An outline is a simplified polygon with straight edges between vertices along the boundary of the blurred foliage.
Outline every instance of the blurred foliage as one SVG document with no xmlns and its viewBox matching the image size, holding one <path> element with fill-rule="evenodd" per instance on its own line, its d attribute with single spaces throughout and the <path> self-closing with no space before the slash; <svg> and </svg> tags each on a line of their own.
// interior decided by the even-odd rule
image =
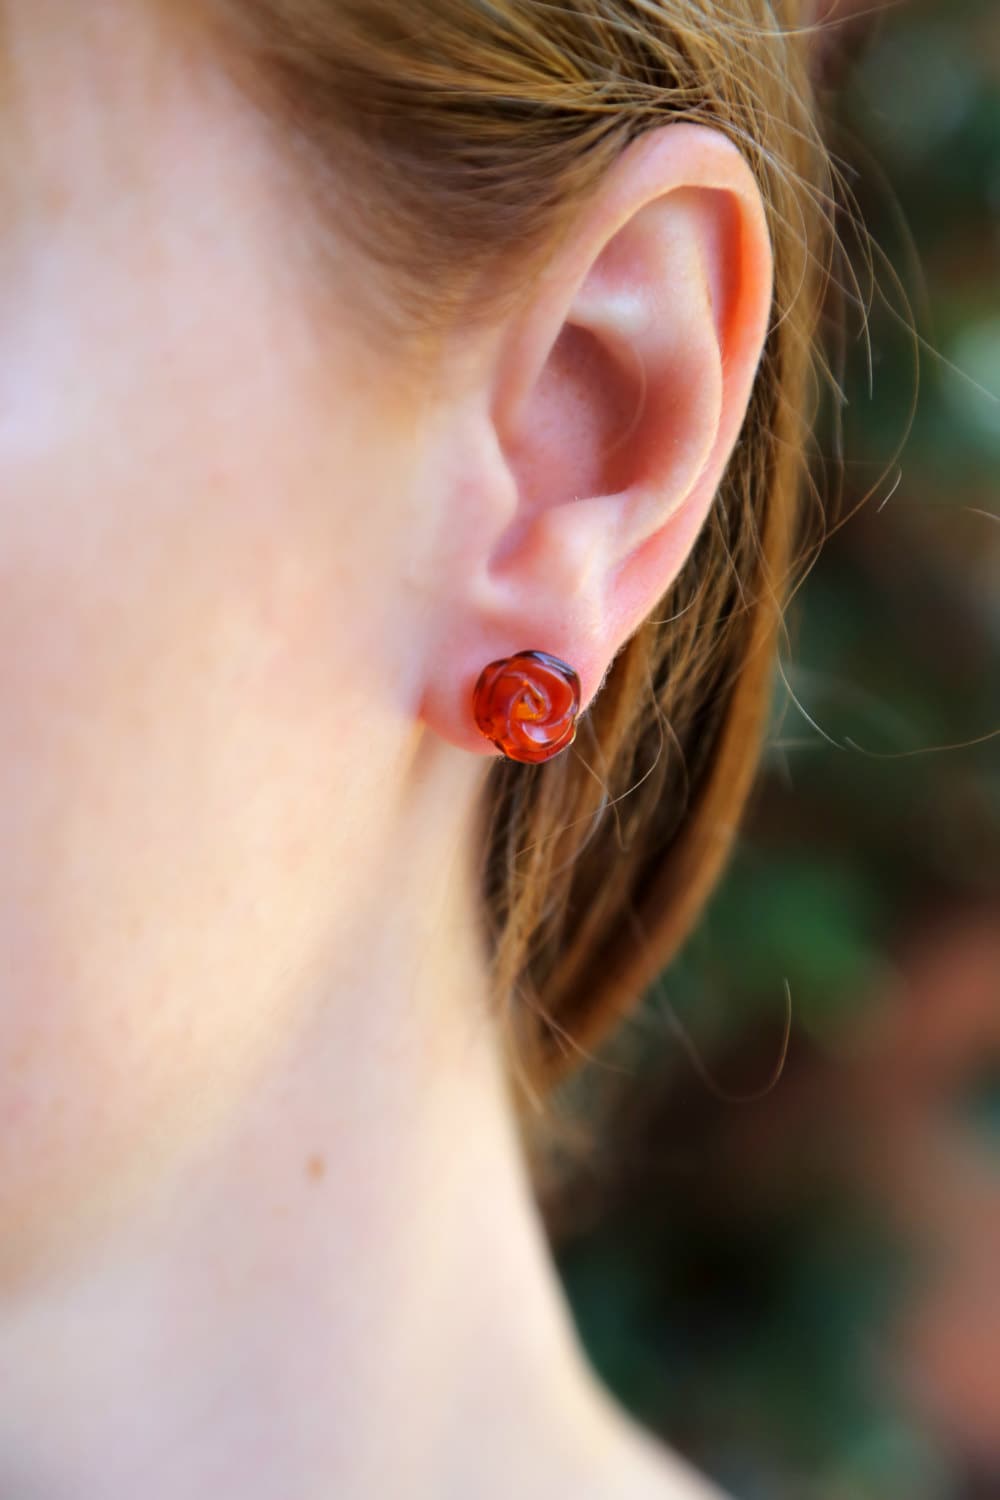
<svg viewBox="0 0 1000 1500">
<path fill-rule="evenodd" d="M 881 1183 L 912 1181 L 917 1200 L 933 1201 L 933 1152 L 905 1144 L 930 1126 L 931 1092 L 905 1093 L 907 1069 L 925 1081 L 947 1041 L 951 1012 L 984 1029 L 969 1066 L 940 1086 L 1000 1201 L 1000 1042 L 967 998 L 993 983 L 956 959 L 930 997 L 930 1023 L 906 1021 L 909 990 L 899 977 L 927 967 L 909 952 L 963 913 L 1000 933 L 1000 763 L 998 729 L 1000 389 L 1000 4 L 995 0 L 908 0 L 857 20 L 835 6 L 821 73 L 834 150 L 877 247 L 874 288 L 867 284 L 862 254 L 851 254 L 866 309 L 851 308 L 840 468 L 831 401 L 818 438 L 821 490 L 843 483 L 842 515 L 787 614 L 791 646 L 783 652 L 762 773 L 729 870 L 688 945 L 608 1052 L 618 1074 L 591 1068 L 578 1087 L 592 1117 L 603 1108 L 601 1159 L 583 1173 L 553 1230 L 557 1258 L 589 1353 L 608 1385 L 647 1424 L 743 1500 L 1000 1500 L 1000 1341 L 990 1351 L 998 1377 L 975 1404 L 934 1390 L 935 1370 L 908 1367 L 899 1353 L 921 1309 L 935 1252 Z M 877 1088 L 858 1080 L 872 1025 L 892 992 L 905 1009 L 900 1042 L 889 1042 Z M 787 993 L 793 1016 L 784 1072 L 770 1089 L 782 1045 Z M 953 1243 L 981 1232 L 948 1210 Z M 991 1008 L 1000 1013 L 1000 957 Z"/>
</svg>

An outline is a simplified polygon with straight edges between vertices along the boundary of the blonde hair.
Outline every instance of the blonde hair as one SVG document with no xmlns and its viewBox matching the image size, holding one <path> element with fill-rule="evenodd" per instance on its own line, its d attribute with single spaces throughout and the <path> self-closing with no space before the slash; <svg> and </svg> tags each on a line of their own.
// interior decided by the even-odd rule
<svg viewBox="0 0 1000 1500">
<path fill-rule="evenodd" d="M 669 120 L 699 121 L 726 133 L 745 154 L 762 191 L 774 253 L 773 310 L 747 417 L 706 522 L 680 572 L 650 617 L 618 653 L 570 751 L 539 767 L 497 762 L 489 774 L 484 820 L 483 898 L 497 1004 L 504 1016 L 511 1076 L 522 1122 L 609 1032 L 680 948 L 723 869 L 756 772 L 769 705 L 777 640 L 797 564 L 808 560 L 807 447 L 819 391 L 817 327 L 834 262 L 837 173 L 818 127 L 810 65 L 811 28 L 795 0 L 211 0 L 240 40 L 239 54 L 320 186 L 327 166 L 353 186 L 337 200 L 338 227 L 383 274 L 371 282 L 385 293 L 376 310 L 400 355 L 418 362 L 460 318 L 488 324 L 512 308 L 613 160 L 634 137 Z"/>
</svg>

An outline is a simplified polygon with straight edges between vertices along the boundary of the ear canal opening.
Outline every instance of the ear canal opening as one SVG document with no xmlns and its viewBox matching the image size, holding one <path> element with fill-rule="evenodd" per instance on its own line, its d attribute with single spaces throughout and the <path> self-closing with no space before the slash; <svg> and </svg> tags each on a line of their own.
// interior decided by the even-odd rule
<svg viewBox="0 0 1000 1500">
<path fill-rule="evenodd" d="M 628 445 L 640 425 L 646 407 L 648 382 L 644 359 L 632 341 L 608 337 L 600 329 L 583 322 L 569 321 L 563 326 L 551 356 L 551 376 L 563 382 L 570 393 L 569 410 L 576 400 L 587 410 L 586 426 L 601 425 L 594 446 L 587 483 L 589 493 L 616 494 L 627 489 L 633 479 L 633 462 Z"/>
<path fill-rule="evenodd" d="M 639 397 L 635 411 L 626 430 L 606 448 L 602 450 L 600 457 L 603 462 L 625 444 L 633 435 L 639 426 L 646 407 L 648 388 L 648 377 L 645 362 L 639 349 L 631 345 L 630 349 L 634 354 L 637 362 L 639 381 Z M 626 487 L 623 483 L 615 488 L 620 489 Z"/>
</svg>

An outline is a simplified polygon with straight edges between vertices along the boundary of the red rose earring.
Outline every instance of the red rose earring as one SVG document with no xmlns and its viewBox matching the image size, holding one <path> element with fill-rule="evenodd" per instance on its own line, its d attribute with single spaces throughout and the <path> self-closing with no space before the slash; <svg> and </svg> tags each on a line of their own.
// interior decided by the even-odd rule
<svg viewBox="0 0 1000 1500">
<path fill-rule="evenodd" d="M 473 711 L 478 728 L 508 759 L 531 763 L 545 762 L 571 744 L 575 738 L 581 691 L 580 679 L 574 669 L 558 658 L 543 651 L 528 650 L 491 662 L 481 671 L 473 693 Z"/>
</svg>

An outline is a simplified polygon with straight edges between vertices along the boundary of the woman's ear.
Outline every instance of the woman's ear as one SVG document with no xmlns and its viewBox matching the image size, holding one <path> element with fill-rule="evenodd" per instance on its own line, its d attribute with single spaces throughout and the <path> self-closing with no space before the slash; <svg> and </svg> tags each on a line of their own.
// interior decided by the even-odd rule
<svg viewBox="0 0 1000 1500">
<path fill-rule="evenodd" d="M 683 565 L 708 512 L 744 419 L 768 326 L 772 292 L 772 254 L 762 198 L 748 163 L 729 137 L 709 126 L 679 121 L 656 128 L 626 146 L 495 343 L 485 395 L 496 461 L 483 467 L 482 482 L 492 490 L 472 555 L 465 549 L 461 583 L 450 587 L 448 641 L 460 644 L 461 664 L 450 651 L 450 680 L 429 681 L 423 716 L 452 743 L 490 751 L 473 726 L 468 702 L 479 671 L 488 661 L 524 649 L 545 649 L 571 664 L 580 676 L 585 709 L 619 649 L 654 607 Z"/>
</svg>

